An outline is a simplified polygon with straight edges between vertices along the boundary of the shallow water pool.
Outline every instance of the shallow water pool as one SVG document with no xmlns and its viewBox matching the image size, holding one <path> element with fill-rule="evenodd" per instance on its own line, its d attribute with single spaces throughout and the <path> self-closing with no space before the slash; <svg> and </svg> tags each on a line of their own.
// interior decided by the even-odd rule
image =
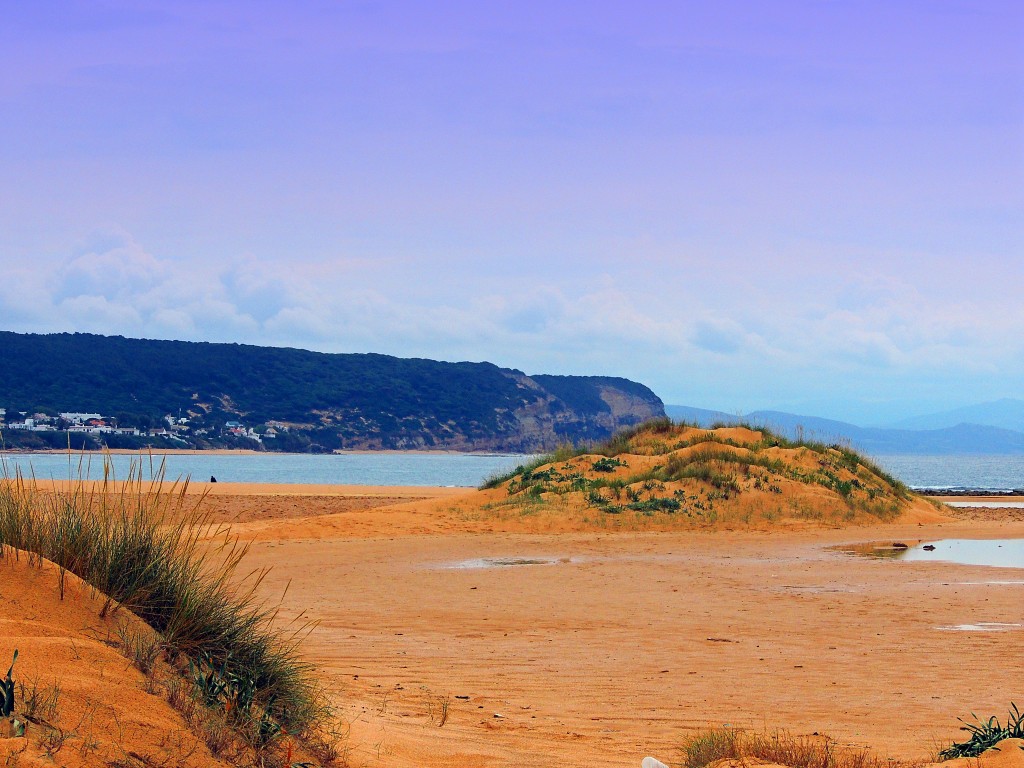
<svg viewBox="0 0 1024 768">
<path fill-rule="evenodd" d="M 840 551 L 863 556 L 908 561 L 931 561 L 984 566 L 1024 568 L 1024 539 L 946 539 L 937 541 L 870 543 L 841 547 Z"/>
<path fill-rule="evenodd" d="M 447 564 L 441 567 L 448 569 L 462 570 L 467 569 L 484 569 L 523 566 L 552 565 L 560 563 L 567 563 L 572 560 L 567 557 L 556 558 L 548 557 L 493 557 L 489 558 L 476 558 Z"/>
</svg>

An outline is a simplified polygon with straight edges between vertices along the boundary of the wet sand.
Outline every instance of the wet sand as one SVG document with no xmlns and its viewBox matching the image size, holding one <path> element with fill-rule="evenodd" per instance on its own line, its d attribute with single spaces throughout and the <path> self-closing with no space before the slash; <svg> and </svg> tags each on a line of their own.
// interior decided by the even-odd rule
<svg viewBox="0 0 1024 768">
<path fill-rule="evenodd" d="M 273 569 L 262 586 L 269 597 L 288 589 L 284 613 L 319 622 L 306 646 L 349 724 L 353 766 L 549 765 L 559 761 L 590 766 L 637 765 L 646 753 L 674 763 L 677 743 L 688 729 L 726 723 L 830 734 L 844 744 L 873 747 L 885 755 L 926 758 L 959 734 L 957 716 L 1003 714 L 1017 691 L 999 660 L 1016 658 L 1023 638 L 1024 575 L 1019 569 L 883 561 L 842 554 L 833 545 L 878 540 L 1024 536 L 1024 521 L 973 519 L 934 524 L 757 532 L 536 532 L 525 516 L 518 531 L 509 519 L 492 523 L 465 516 L 451 498 L 422 499 L 323 514 L 323 497 L 303 497 L 265 497 L 291 505 L 292 517 L 270 515 L 236 527 L 252 543 L 249 564 Z M 549 560 L 546 564 L 470 567 L 485 558 Z M 257 490 L 216 498 L 227 513 L 248 498 L 261 499 Z M 964 631 L 954 627 L 984 623 L 1007 625 L 1002 631 Z"/>
</svg>

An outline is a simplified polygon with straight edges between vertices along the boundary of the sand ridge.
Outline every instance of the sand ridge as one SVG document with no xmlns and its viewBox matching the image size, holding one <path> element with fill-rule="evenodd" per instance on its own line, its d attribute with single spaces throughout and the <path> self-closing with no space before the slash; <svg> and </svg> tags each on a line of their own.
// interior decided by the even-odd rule
<svg viewBox="0 0 1024 768">
<path fill-rule="evenodd" d="M 56 707 L 39 709 L 37 716 L 41 722 L 29 722 L 25 738 L 4 738 L 8 733 L 0 732 L 0 758 L 6 765 L 33 766 L 107 766 L 119 761 L 126 765 L 165 765 L 183 768 L 203 768 L 222 765 L 163 698 L 147 693 L 145 677 L 116 649 L 119 622 L 140 623 L 125 610 L 100 618 L 104 598 L 71 574 L 66 574 L 66 594 L 62 601 L 58 589 L 58 569 L 50 563 L 29 566 L 25 552 L 17 560 L 10 549 L 0 561 L 0 673 L 6 673 L 15 648 L 20 652 L 12 674 L 15 682 L 50 696 L 58 688 Z M 27 696 L 19 687 L 16 697 L 21 712 Z"/>
</svg>

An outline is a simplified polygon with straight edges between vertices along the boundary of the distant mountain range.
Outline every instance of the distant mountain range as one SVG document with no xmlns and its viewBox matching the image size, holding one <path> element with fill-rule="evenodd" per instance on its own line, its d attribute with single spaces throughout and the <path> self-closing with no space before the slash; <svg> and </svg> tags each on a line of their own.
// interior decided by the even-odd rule
<svg viewBox="0 0 1024 768">
<path fill-rule="evenodd" d="M 212 447 L 228 446 L 292 451 L 350 449 L 439 449 L 531 452 L 550 449 L 562 443 L 605 440 L 616 430 L 664 415 L 663 402 L 645 385 L 617 377 L 535 375 L 485 362 L 446 362 L 371 354 L 328 354 L 289 348 L 134 339 L 83 334 L 21 334 L 0 331 L 0 407 L 7 411 L 3 442 L 8 447 L 61 447 L 73 435 L 75 446 L 141 447 L 145 445 Z"/>
<path fill-rule="evenodd" d="M 1024 432 L 1024 400 L 1008 398 L 972 405 L 946 411 L 906 419 L 886 425 L 893 428 L 922 430 L 939 429 L 964 424 L 983 425 Z"/>
<path fill-rule="evenodd" d="M 716 423 L 747 422 L 768 427 L 794 438 L 799 436 L 824 442 L 847 442 L 855 448 L 870 454 L 922 454 L 945 455 L 968 454 L 1024 454 L 1024 400 L 1002 400 L 901 421 L 899 427 L 863 427 L 846 422 L 776 411 L 762 410 L 740 415 L 679 405 L 665 405 L 667 415 L 676 420 L 684 420 L 706 427 Z M 1021 419 L 1021 430 L 1006 428 L 1004 424 L 1017 424 L 1018 412 Z M 986 419 L 975 423 L 962 420 L 971 417 Z"/>
</svg>

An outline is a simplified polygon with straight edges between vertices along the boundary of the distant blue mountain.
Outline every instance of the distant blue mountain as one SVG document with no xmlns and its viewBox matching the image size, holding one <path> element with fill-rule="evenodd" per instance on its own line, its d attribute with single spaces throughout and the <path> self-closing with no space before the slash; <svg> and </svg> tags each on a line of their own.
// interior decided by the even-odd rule
<svg viewBox="0 0 1024 768">
<path fill-rule="evenodd" d="M 666 405 L 664 407 L 667 416 L 677 422 L 686 422 L 704 427 L 708 427 L 717 422 L 730 423 L 736 421 L 738 417 L 724 412 L 680 405 Z"/>
<path fill-rule="evenodd" d="M 841 421 L 769 410 L 755 411 L 740 417 L 722 412 L 685 406 L 665 405 L 666 414 L 673 419 L 686 421 L 707 427 L 715 423 L 731 423 L 744 422 L 767 427 L 792 439 L 802 438 L 829 443 L 847 443 L 857 449 L 870 454 L 919 454 L 942 455 L 971 454 L 1024 454 L 1024 432 L 979 424 L 961 424 L 933 429 L 866 428 Z"/>
<path fill-rule="evenodd" d="M 1008 398 L 967 406 L 947 411 L 904 419 L 888 425 L 893 428 L 906 429 L 938 429 L 964 424 L 984 425 L 1024 432 L 1024 400 Z"/>
</svg>

